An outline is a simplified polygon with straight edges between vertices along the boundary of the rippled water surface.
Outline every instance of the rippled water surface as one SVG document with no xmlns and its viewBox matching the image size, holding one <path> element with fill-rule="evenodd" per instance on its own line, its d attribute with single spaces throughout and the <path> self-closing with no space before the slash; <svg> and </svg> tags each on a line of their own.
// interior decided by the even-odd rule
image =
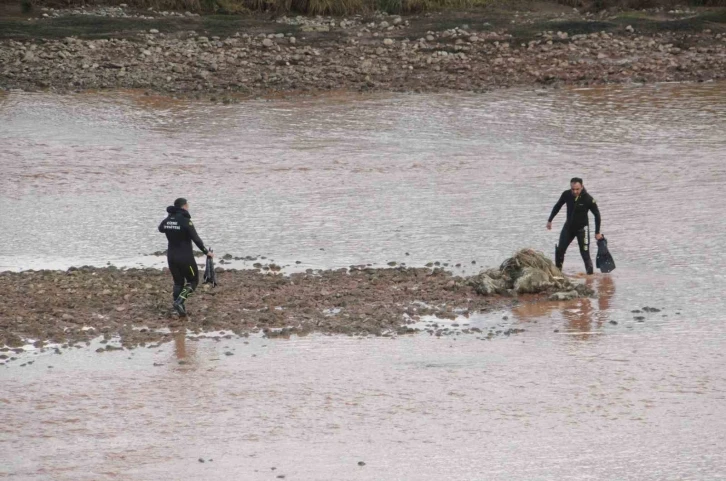
<svg viewBox="0 0 726 481">
<path fill-rule="evenodd" d="M 571 176 L 581 175 L 603 211 L 603 227 L 619 267 L 612 275 L 588 279 L 599 299 L 531 305 L 467 319 L 472 326 L 524 327 L 525 333 L 483 341 L 471 335 L 436 338 L 427 334 L 395 339 L 315 336 L 287 339 L 183 340 L 153 349 L 97 354 L 90 348 L 56 354 L 31 351 L 0 367 L 0 478 L 39 480 L 293 479 L 313 480 L 568 480 L 709 480 L 726 478 L 726 277 L 726 225 L 722 200 L 726 177 L 726 84 L 703 84 L 546 91 L 503 91 L 482 95 L 339 96 L 219 105 L 122 93 L 63 96 L 15 93 L 0 95 L 0 270 L 89 264 L 160 265 L 162 259 L 143 255 L 166 247 L 156 227 L 173 197 L 188 196 L 200 235 L 219 252 L 270 257 L 285 265 L 300 260 L 305 268 L 396 261 L 418 266 L 433 261 L 463 264 L 466 275 L 498 262 L 521 246 L 552 252 L 558 233 L 544 230 L 548 212 Z M 564 267 L 573 274 L 583 269 L 574 245 Z M 660 308 L 660 312 L 632 313 L 645 306 Z"/>
</svg>

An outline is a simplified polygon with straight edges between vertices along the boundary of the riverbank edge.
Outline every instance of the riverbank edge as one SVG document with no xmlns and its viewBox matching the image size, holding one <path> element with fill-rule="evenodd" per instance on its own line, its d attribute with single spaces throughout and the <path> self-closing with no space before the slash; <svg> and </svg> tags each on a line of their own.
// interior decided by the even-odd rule
<svg viewBox="0 0 726 481">
<path fill-rule="evenodd" d="M 441 268 L 371 268 L 363 266 L 301 273 L 282 274 L 266 273 L 256 270 L 218 269 L 218 287 L 202 284 L 187 304 L 191 314 L 186 318 L 179 317 L 171 308 L 171 279 L 168 269 L 130 269 L 82 267 L 66 270 L 11 271 L 0 272 L 0 282 L 6 286 L 0 317 L 0 360 L 32 341 L 38 349 L 49 343 L 67 348 L 89 342 L 101 336 L 105 345 L 115 338 L 123 348 L 140 347 L 171 341 L 175 332 L 188 330 L 195 333 L 226 332 L 240 336 L 259 334 L 269 337 L 286 337 L 314 332 L 326 334 L 392 336 L 427 331 L 432 335 L 445 336 L 453 334 L 446 326 L 433 323 L 425 329 L 410 327 L 425 317 L 447 320 L 465 319 L 474 314 L 510 309 L 518 304 L 545 301 L 550 293 L 514 295 L 506 293 L 487 295 L 479 294 L 473 281 L 478 276 L 460 277 Z M 510 333 L 483 332 L 465 327 L 461 332 L 491 337 Z"/>
<path fill-rule="evenodd" d="M 367 92 L 485 92 L 496 88 L 578 86 L 632 83 L 716 81 L 726 79 L 726 9 L 703 9 L 679 16 L 658 11 L 621 12 L 596 16 L 561 7 L 519 11 L 486 9 L 405 16 L 378 16 L 350 18 L 281 18 L 204 16 L 191 18 L 98 18 L 88 15 L 9 21 L 11 35 L 0 40 L 0 88 L 7 90 L 48 91 L 60 93 L 137 88 L 152 93 L 184 97 L 205 97 L 228 104 L 250 98 L 292 95 L 314 95 L 330 91 Z M 63 32 L 77 35 L 58 37 Z"/>
</svg>

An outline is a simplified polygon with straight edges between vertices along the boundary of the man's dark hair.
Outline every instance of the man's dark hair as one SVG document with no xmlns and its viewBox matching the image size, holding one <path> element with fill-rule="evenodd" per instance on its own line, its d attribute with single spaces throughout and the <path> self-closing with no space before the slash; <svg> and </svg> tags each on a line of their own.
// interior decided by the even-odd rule
<svg viewBox="0 0 726 481">
<path fill-rule="evenodd" d="M 570 181 L 570 183 L 579 183 L 582 185 L 584 185 L 582 178 L 577 177 L 573 177 Z"/>
<path fill-rule="evenodd" d="M 177 198 L 174 202 L 174 206 L 178 208 L 180 208 L 187 204 L 187 200 L 184 198 Z"/>
</svg>

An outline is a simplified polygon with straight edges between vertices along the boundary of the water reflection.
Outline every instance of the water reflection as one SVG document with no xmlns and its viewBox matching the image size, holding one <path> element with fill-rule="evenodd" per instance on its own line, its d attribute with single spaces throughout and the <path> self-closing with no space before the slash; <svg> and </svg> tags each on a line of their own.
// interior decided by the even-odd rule
<svg viewBox="0 0 726 481">
<path fill-rule="evenodd" d="M 529 323 L 559 315 L 565 322 L 564 331 L 572 335 L 571 339 L 587 340 L 600 333 L 600 327 L 609 320 L 612 299 L 616 290 L 613 277 L 609 275 L 600 275 L 593 277 L 589 277 L 585 280 L 585 284 L 596 292 L 597 299 L 582 298 L 570 301 L 529 303 L 518 306 L 512 310 L 514 318 L 520 321 Z"/>
<path fill-rule="evenodd" d="M 174 344 L 174 349 L 173 354 L 175 359 L 178 363 L 187 365 L 189 364 L 196 365 L 198 361 L 197 356 L 197 351 L 196 346 L 189 346 L 186 341 L 186 332 L 182 331 L 178 331 L 173 334 Z"/>
</svg>

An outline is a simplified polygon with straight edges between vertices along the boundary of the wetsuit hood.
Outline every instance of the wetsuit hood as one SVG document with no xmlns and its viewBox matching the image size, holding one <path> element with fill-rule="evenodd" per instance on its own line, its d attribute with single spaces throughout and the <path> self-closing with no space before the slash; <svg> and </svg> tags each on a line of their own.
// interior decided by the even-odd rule
<svg viewBox="0 0 726 481">
<path fill-rule="evenodd" d="M 174 206 L 168 206 L 166 209 L 167 213 L 174 215 L 173 214 L 181 213 L 184 217 L 191 218 L 191 216 L 189 212 L 181 208 Z"/>
</svg>

